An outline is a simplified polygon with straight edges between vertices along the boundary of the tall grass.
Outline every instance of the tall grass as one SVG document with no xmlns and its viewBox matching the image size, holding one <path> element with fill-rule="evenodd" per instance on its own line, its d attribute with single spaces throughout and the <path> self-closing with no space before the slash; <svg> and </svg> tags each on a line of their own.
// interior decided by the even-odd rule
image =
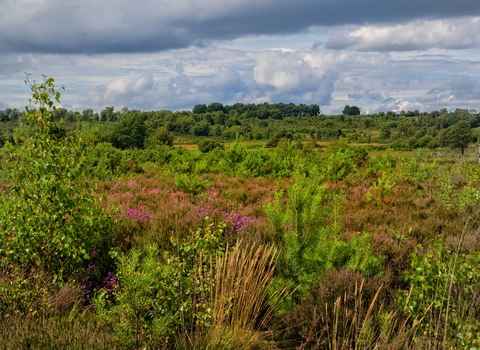
<svg viewBox="0 0 480 350">
<path fill-rule="evenodd" d="M 337 296 L 334 301 L 327 301 L 323 306 L 309 304 L 312 309 L 303 315 L 305 319 L 299 329 L 298 334 L 301 338 L 295 347 L 299 350 L 333 350 L 410 349 L 415 348 L 415 344 L 411 342 L 412 333 L 416 328 L 411 326 L 409 319 L 399 310 L 387 309 L 381 297 L 383 286 L 379 287 L 373 296 L 367 296 L 364 290 L 365 280 L 355 282 L 353 295 L 346 291 L 343 295 Z"/>
<path fill-rule="evenodd" d="M 275 247 L 238 244 L 230 254 L 226 254 L 217 259 L 215 273 L 215 287 L 212 291 L 213 304 L 212 323 L 206 328 L 190 336 L 186 336 L 179 340 L 176 348 L 183 349 L 254 349 L 271 348 L 269 341 L 270 334 L 266 331 L 268 322 L 272 316 L 273 310 L 270 305 L 267 292 L 273 278 L 274 272 Z"/>
</svg>

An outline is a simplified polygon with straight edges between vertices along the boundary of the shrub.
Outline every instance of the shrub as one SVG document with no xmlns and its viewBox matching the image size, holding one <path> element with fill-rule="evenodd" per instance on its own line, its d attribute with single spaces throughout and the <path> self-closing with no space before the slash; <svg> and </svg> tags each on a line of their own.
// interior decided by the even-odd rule
<svg viewBox="0 0 480 350">
<path fill-rule="evenodd" d="M 166 251 L 160 252 L 157 246 L 153 245 L 138 249 L 132 249 L 128 254 L 115 254 L 118 267 L 117 275 L 119 284 L 113 290 L 113 301 L 110 301 L 107 291 L 102 290 L 95 299 L 95 305 L 101 320 L 108 325 L 118 339 L 128 347 L 151 346 L 163 348 L 180 334 L 193 333 L 200 327 L 211 324 L 212 319 L 214 276 L 216 257 L 221 256 L 232 247 L 223 237 L 227 224 L 222 222 L 214 226 L 207 216 L 204 226 L 192 232 L 190 236 L 184 239 L 170 238 L 174 247 L 174 252 Z"/>
<path fill-rule="evenodd" d="M 449 251 L 440 244 L 435 244 L 433 251 L 422 254 L 416 254 L 412 256 L 411 270 L 406 274 L 406 278 L 410 283 L 410 290 L 401 292 L 400 299 L 414 323 L 418 323 L 423 335 L 433 344 L 444 347 L 448 345 L 458 348 L 458 346 L 480 344 L 479 332 L 480 326 L 478 322 L 479 316 L 479 300 L 480 272 L 478 268 L 480 261 L 480 255 L 477 251 L 467 255 Z M 472 332 L 477 334 L 475 339 L 467 334 Z"/>
<path fill-rule="evenodd" d="M 71 136 L 60 139 L 54 138 L 50 132 L 55 124 L 49 120 L 55 108 L 53 100 L 59 101 L 60 94 L 54 87 L 54 79 L 45 77 L 42 83 L 30 82 L 27 75 L 26 83 L 31 86 L 34 108 L 26 107 L 25 117 L 30 135 L 21 140 L 17 147 L 9 144 L 9 177 L 13 184 L 11 191 L 0 199 L 0 225 L 1 229 L 0 242 L 0 263 L 9 270 L 18 264 L 27 271 L 33 268 L 41 266 L 47 274 L 53 275 L 53 282 L 62 283 L 72 278 L 74 274 L 87 269 L 94 250 L 104 248 L 108 243 L 111 230 L 114 222 L 111 216 L 105 212 L 101 205 L 101 200 L 90 185 L 84 181 L 84 149 L 81 143 Z"/>
<path fill-rule="evenodd" d="M 340 238 L 342 228 L 343 204 L 344 196 L 340 194 L 329 195 L 326 191 L 326 186 L 319 186 L 308 180 L 298 166 L 292 186 L 287 190 L 286 204 L 282 192 L 277 192 L 272 203 L 265 204 L 264 209 L 268 219 L 275 232 L 273 239 L 280 247 L 280 252 L 277 267 L 278 273 L 273 285 L 276 290 L 286 288 L 291 292 L 292 300 L 297 301 L 303 296 L 307 295 L 308 290 L 313 284 L 318 282 L 328 269 L 346 267 L 363 272 L 368 275 L 379 273 L 382 258 L 372 256 L 368 233 L 352 238 L 348 243 Z"/>
<path fill-rule="evenodd" d="M 329 181 L 337 182 L 347 177 L 351 173 L 355 170 L 355 165 L 354 161 L 355 157 L 355 152 L 348 146 L 348 142 L 344 139 L 340 139 L 339 141 L 335 141 L 330 143 L 327 149 L 327 157 L 324 162 L 323 167 L 324 172 L 326 177 Z"/>
<path fill-rule="evenodd" d="M 203 153 L 207 153 L 211 151 L 216 148 L 223 149 L 223 147 L 218 141 L 209 139 L 203 139 L 205 140 L 201 140 L 198 144 L 198 149 Z"/>
<path fill-rule="evenodd" d="M 163 127 L 159 127 L 161 128 L 156 129 L 152 134 L 145 139 L 145 148 L 154 148 L 158 146 L 159 145 L 164 145 L 169 147 L 173 147 L 174 137 L 167 128 Z"/>
</svg>

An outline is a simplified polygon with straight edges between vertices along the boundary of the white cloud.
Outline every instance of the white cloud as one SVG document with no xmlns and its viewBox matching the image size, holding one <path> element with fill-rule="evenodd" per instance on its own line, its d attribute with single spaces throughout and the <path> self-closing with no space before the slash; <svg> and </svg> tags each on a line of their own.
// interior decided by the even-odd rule
<svg viewBox="0 0 480 350">
<path fill-rule="evenodd" d="M 228 105 L 237 102 L 252 103 L 273 102 L 318 103 L 324 113 L 340 113 L 345 104 L 357 105 L 364 111 L 412 109 L 429 110 L 446 107 L 457 108 L 478 108 L 479 99 L 478 82 L 475 77 L 480 76 L 480 63 L 476 49 L 456 51 L 430 49 L 420 55 L 415 52 L 395 53 L 341 51 L 316 48 L 312 50 L 312 44 L 316 41 L 313 29 L 308 35 L 310 43 L 288 46 L 288 41 L 277 41 L 277 36 L 262 36 L 263 51 L 257 46 L 249 50 L 246 42 L 234 49 L 235 43 L 215 41 L 205 46 L 150 53 L 84 55 L 80 54 L 63 55 L 53 54 L 12 54 L 0 57 L 0 99 L 13 107 L 21 108 L 27 103 L 30 92 L 23 83 L 23 71 L 32 72 L 34 78 L 41 79 L 40 73 L 55 77 L 58 84 L 64 84 L 67 89 L 62 95 L 62 103 L 76 109 L 93 108 L 98 111 L 109 105 L 145 110 L 160 109 L 190 109 L 196 104 L 217 101 Z"/>
<path fill-rule="evenodd" d="M 480 40 L 478 34 L 480 30 L 480 17 L 472 17 L 470 18 L 461 18 L 438 20 L 424 20 L 411 22 L 403 24 L 376 26 L 362 26 L 356 29 L 348 31 L 341 31 L 334 34 L 328 39 L 325 47 L 331 49 L 366 51 L 401 51 L 426 50 L 430 48 L 461 49 L 478 47 Z"/>
<path fill-rule="evenodd" d="M 423 109 L 422 104 L 417 103 L 406 100 L 400 98 L 388 103 L 380 105 L 371 105 L 366 108 L 365 111 L 366 114 L 371 114 L 381 112 L 393 111 L 397 113 L 403 111 L 411 111 L 418 110 L 422 111 Z"/>
<path fill-rule="evenodd" d="M 98 107 L 110 105 L 117 106 L 128 106 L 137 104 L 145 101 L 145 97 L 148 96 L 155 82 L 151 76 L 141 75 L 134 75 L 132 72 L 131 74 L 117 78 L 106 84 L 102 84 L 96 87 L 88 96 L 86 104 L 96 106 Z"/>
</svg>

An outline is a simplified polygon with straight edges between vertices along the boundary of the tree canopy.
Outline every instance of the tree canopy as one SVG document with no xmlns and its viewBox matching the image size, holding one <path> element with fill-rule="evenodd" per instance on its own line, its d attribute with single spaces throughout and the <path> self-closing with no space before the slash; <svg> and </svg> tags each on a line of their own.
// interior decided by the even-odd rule
<svg viewBox="0 0 480 350">
<path fill-rule="evenodd" d="M 122 149 L 133 148 L 143 148 L 146 135 L 146 130 L 144 120 L 144 114 L 139 111 L 134 110 L 122 115 L 117 121 L 114 126 L 112 134 L 112 142 L 114 146 Z"/>
<path fill-rule="evenodd" d="M 345 106 L 342 113 L 345 115 L 353 116 L 356 115 L 360 115 L 360 110 L 357 106 L 353 106 L 345 105 Z"/>
<path fill-rule="evenodd" d="M 445 146 L 453 148 L 457 148 L 461 149 L 461 153 L 464 154 L 464 151 L 468 146 L 472 139 L 472 133 L 470 123 L 467 121 L 463 120 L 446 129 L 441 133 L 440 138 L 441 143 Z"/>
</svg>

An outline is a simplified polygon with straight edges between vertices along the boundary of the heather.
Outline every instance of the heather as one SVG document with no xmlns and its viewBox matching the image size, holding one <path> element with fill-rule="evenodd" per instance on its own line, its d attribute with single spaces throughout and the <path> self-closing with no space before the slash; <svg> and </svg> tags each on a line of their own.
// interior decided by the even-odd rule
<svg viewBox="0 0 480 350">
<path fill-rule="evenodd" d="M 142 128 L 141 113 L 131 113 L 113 127 L 111 143 L 101 139 L 96 128 L 80 124 L 67 132 L 54 117 L 60 94 L 50 77 L 38 83 L 27 80 L 32 92 L 32 105 L 24 114 L 24 124 L 1 152 L 4 159 L 0 223 L 1 315 L 0 337 L 5 348 L 142 349 L 412 349 L 438 348 L 473 349 L 480 347 L 479 303 L 480 263 L 478 229 L 480 169 L 473 151 L 459 146 L 437 149 L 400 150 L 383 145 L 354 145 L 342 136 L 319 147 L 318 142 L 298 142 L 290 132 L 273 132 L 268 147 L 254 147 L 240 136 L 225 146 L 216 141 L 198 143 L 198 150 L 183 149 L 164 124 L 152 117 L 147 125 L 157 131 Z M 140 126 L 133 140 L 121 137 L 128 125 Z"/>
</svg>

